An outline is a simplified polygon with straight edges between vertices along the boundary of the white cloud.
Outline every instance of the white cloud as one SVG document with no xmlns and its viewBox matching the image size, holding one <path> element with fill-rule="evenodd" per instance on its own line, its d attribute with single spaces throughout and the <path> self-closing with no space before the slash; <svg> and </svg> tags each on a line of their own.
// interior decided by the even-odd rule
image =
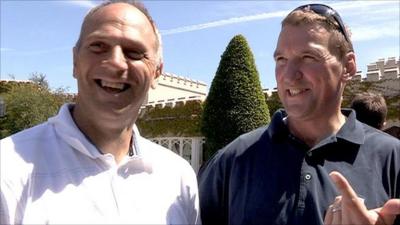
<svg viewBox="0 0 400 225">
<path fill-rule="evenodd" d="M 239 17 L 234 17 L 226 19 L 205 23 L 186 26 L 165 30 L 161 30 L 162 35 L 169 35 L 188 32 L 195 31 L 217 27 L 246 22 L 259 20 L 263 20 L 280 17 L 283 17 L 289 13 L 292 9 L 286 10 L 277 11 L 245 16 Z M 382 14 L 389 13 L 394 13 L 398 12 L 398 1 L 348 1 L 330 4 L 329 5 L 335 9 L 346 12 L 346 15 L 351 16 L 356 15 L 367 12 L 367 14 L 372 13 L 378 13 Z M 386 7 L 384 10 L 376 11 L 376 7 Z M 394 5 L 392 7 L 388 5 Z"/>
<path fill-rule="evenodd" d="M 1 47 L 0 50 L 0 52 L 7 52 L 15 50 L 10 48 L 5 48 Z"/>
<path fill-rule="evenodd" d="M 353 42 L 360 41 L 374 40 L 386 37 L 399 37 L 400 35 L 399 31 L 397 29 L 397 32 L 393 30 L 393 25 L 376 25 L 372 26 L 368 26 L 358 27 L 354 29 L 352 29 L 352 38 Z"/>
<path fill-rule="evenodd" d="M 259 14 L 239 17 L 235 17 L 227 19 L 221 20 L 205 23 L 195 25 L 185 26 L 167 30 L 161 30 L 162 35 L 168 35 L 187 32 L 201 30 L 216 27 L 227 26 L 225 25 L 235 24 L 252 21 L 261 20 L 279 17 L 282 17 L 288 13 L 288 11 L 279 11 L 275 12 L 265 13 Z"/>
<path fill-rule="evenodd" d="M 63 1 L 63 3 L 71 4 L 77 6 L 90 9 L 91 8 L 95 7 L 98 4 L 94 2 L 89 0 L 71 0 L 69 1 Z"/>
<path fill-rule="evenodd" d="M 358 9 L 356 10 L 351 11 L 348 13 L 358 13 L 361 11 L 363 11 L 367 9 L 365 8 L 373 9 L 378 6 L 395 5 L 399 6 L 398 5 L 398 1 L 344 1 L 342 2 L 330 4 L 329 5 L 336 10 L 341 11 L 341 10 Z"/>
<path fill-rule="evenodd" d="M 400 38 L 399 23 L 399 17 L 400 7 L 398 2 L 388 1 L 369 1 L 365 2 L 363 1 L 361 2 L 351 3 L 351 10 L 346 11 L 346 16 L 349 16 L 349 25 L 352 35 L 352 40 L 356 42 L 359 41 L 364 41 L 375 40 L 383 38 Z"/>
<path fill-rule="evenodd" d="M 389 19 L 393 16 L 397 16 L 398 19 L 399 15 L 399 7 L 383 7 L 381 8 L 376 8 L 372 10 L 372 9 L 359 10 L 355 11 L 353 10 L 345 14 L 353 17 L 361 17 L 371 19 L 372 17 L 375 21 L 377 16 L 388 19 Z M 388 17 L 388 15 L 392 15 L 389 18 Z"/>
</svg>

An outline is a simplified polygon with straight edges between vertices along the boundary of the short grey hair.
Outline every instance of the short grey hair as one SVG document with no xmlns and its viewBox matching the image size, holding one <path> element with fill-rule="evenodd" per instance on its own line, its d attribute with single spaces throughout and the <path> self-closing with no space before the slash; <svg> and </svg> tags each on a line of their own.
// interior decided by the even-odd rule
<svg viewBox="0 0 400 225">
<path fill-rule="evenodd" d="M 338 23 L 335 21 L 330 20 L 330 19 L 315 12 L 308 8 L 303 9 L 298 9 L 293 11 L 286 16 L 283 20 L 281 24 L 282 28 L 287 25 L 297 26 L 304 25 L 309 25 L 316 24 L 320 25 L 326 29 L 327 31 L 331 33 L 330 45 L 329 48 L 342 60 L 348 52 L 354 52 L 353 47 L 351 40 L 347 40 L 343 33 L 338 30 Z M 350 31 L 345 28 L 347 33 L 350 35 Z"/>
<path fill-rule="evenodd" d="M 79 37 L 75 45 L 75 48 L 79 49 L 81 45 L 82 34 L 85 27 L 89 18 L 96 12 L 102 8 L 103 8 L 109 5 L 119 3 L 125 3 L 130 5 L 134 7 L 144 14 L 150 23 L 152 27 L 156 40 L 155 46 L 156 48 L 156 54 L 157 68 L 159 68 L 163 62 L 163 57 L 162 40 L 161 35 L 156 25 L 149 12 L 142 2 L 135 0 L 108 0 L 91 9 L 86 15 L 83 20 L 80 32 Z"/>
</svg>

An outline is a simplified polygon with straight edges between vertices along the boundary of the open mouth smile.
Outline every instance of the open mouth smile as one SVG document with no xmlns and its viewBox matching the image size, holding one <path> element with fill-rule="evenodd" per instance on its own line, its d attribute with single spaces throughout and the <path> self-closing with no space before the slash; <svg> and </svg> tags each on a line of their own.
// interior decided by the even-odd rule
<svg viewBox="0 0 400 225">
<path fill-rule="evenodd" d="M 109 93 L 113 93 L 113 94 L 117 93 L 121 93 L 121 92 L 125 91 L 130 88 L 130 85 L 126 83 L 114 82 L 105 81 L 100 79 L 96 79 L 95 81 L 98 85 L 99 86 L 104 90 Z"/>
<path fill-rule="evenodd" d="M 290 96 L 295 96 L 303 93 L 309 90 L 310 89 L 288 89 L 287 91 Z"/>
</svg>

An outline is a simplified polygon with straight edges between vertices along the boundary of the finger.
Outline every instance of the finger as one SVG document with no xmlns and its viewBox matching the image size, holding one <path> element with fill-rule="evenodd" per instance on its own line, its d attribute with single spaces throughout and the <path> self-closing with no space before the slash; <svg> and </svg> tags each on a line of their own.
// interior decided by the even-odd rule
<svg viewBox="0 0 400 225">
<path fill-rule="evenodd" d="M 334 218 L 334 214 L 341 213 L 339 209 L 339 211 L 336 210 L 341 207 L 341 196 L 337 196 L 335 199 L 333 204 L 329 206 L 326 212 L 326 214 L 324 220 L 324 225 L 328 225 L 335 224 L 333 221 Z M 335 221 L 339 220 L 338 219 L 336 215 L 335 218 L 336 217 Z"/>
<path fill-rule="evenodd" d="M 335 206 L 339 206 L 341 204 L 342 196 L 340 195 L 338 196 L 336 196 L 333 204 Z"/>
<path fill-rule="evenodd" d="M 400 214 L 400 199 L 390 199 L 380 208 L 374 209 L 373 211 L 379 215 L 377 219 L 379 222 L 380 220 L 382 224 L 393 224 L 396 218 L 396 215 Z"/>
<path fill-rule="evenodd" d="M 341 194 L 343 198 L 343 201 L 354 201 L 358 203 L 358 197 L 357 195 L 345 177 L 341 174 L 338 172 L 334 171 L 329 174 L 331 178 L 335 184 L 336 187 Z"/>
<path fill-rule="evenodd" d="M 332 223 L 333 225 L 342 224 L 342 211 L 343 210 L 339 209 L 340 210 L 336 209 L 341 207 L 341 203 L 339 202 L 340 203 L 335 203 L 333 206 L 332 211 L 331 209 L 332 213 Z"/>
<path fill-rule="evenodd" d="M 336 212 L 334 213 L 333 214 L 332 225 L 336 225 L 344 223 L 342 221 L 342 213 L 340 212 Z"/>
<path fill-rule="evenodd" d="M 332 211 L 333 205 L 330 205 L 326 212 L 326 214 L 324 220 L 324 225 L 332 225 L 333 223 L 332 224 L 333 217 L 333 213 Z"/>
<path fill-rule="evenodd" d="M 400 199 L 391 199 L 387 201 L 379 211 L 379 213 L 381 216 L 388 215 L 395 215 L 400 214 Z"/>
<path fill-rule="evenodd" d="M 330 176 L 338 190 L 342 195 L 342 199 L 341 204 L 342 208 L 341 219 L 340 223 L 349 224 L 366 224 L 368 221 L 368 211 L 364 203 L 363 199 L 357 197 L 357 195 L 354 190 L 350 185 L 346 178 L 338 172 L 330 172 Z"/>
</svg>

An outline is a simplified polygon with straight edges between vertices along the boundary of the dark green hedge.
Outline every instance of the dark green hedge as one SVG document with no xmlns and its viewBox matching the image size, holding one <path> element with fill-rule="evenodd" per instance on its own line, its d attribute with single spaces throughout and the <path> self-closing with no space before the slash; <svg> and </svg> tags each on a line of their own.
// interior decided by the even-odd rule
<svg viewBox="0 0 400 225">
<path fill-rule="evenodd" d="M 206 144 L 205 159 L 240 135 L 266 124 L 270 122 L 269 112 L 261 86 L 258 73 L 251 50 L 245 38 L 241 35 L 237 35 L 231 40 L 221 58 L 221 60 L 215 76 L 212 82 L 208 96 L 205 102 L 204 111 L 202 119 L 202 132 L 206 139 Z"/>
<path fill-rule="evenodd" d="M 162 108 L 163 107 L 147 107 L 144 112 L 142 112 L 140 117 L 137 122 L 137 124 L 141 133 L 144 137 L 152 137 L 193 136 L 202 136 L 200 130 L 201 116 L 203 109 L 202 103 L 198 100 L 188 101 L 184 104 L 183 102 L 179 102 L 172 108 L 167 106 Z"/>
</svg>

